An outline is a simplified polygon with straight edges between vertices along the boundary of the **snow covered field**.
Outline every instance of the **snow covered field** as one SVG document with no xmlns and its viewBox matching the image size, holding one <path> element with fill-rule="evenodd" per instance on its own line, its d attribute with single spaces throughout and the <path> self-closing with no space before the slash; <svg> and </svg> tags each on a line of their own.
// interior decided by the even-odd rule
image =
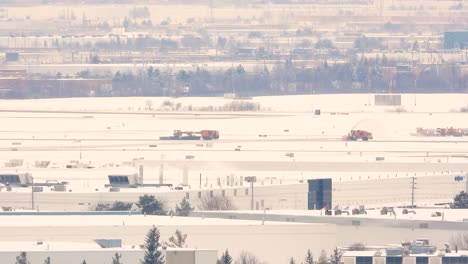
<svg viewBox="0 0 468 264">
<path fill-rule="evenodd" d="M 410 182 L 413 176 L 417 178 L 416 204 L 422 206 L 437 202 L 449 202 L 455 193 L 467 188 L 468 156 L 468 137 L 415 137 L 416 127 L 452 127 L 468 128 L 468 113 L 456 112 L 468 105 L 468 95 L 403 95 L 401 108 L 374 106 L 373 95 L 327 95 L 263 97 L 244 100 L 260 104 L 261 112 L 216 112 L 158 111 L 166 99 L 183 107 L 221 106 L 233 100 L 222 98 L 96 98 L 0 101 L 0 173 L 15 172 L 30 172 L 35 182 L 58 181 L 69 181 L 68 192 L 55 192 L 45 188 L 43 193 L 36 193 L 36 206 L 42 210 L 86 210 L 98 202 L 107 202 L 117 200 L 134 201 L 142 193 L 152 193 L 174 204 L 189 194 L 191 203 L 196 206 L 200 199 L 198 190 L 200 177 L 203 191 L 232 197 L 241 210 L 250 209 L 250 193 L 245 193 L 247 182 L 240 186 L 240 177 L 254 175 L 258 177 L 255 194 L 257 203 L 261 200 L 261 209 L 272 208 L 271 214 L 284 214 L 297 219 L 321 213 L 289 210 L 306 207 L 307 193 L 306 179 L 332 177 L 334 182 L 333 199 L 334 206 L 354 208 L 363 205 L 370 207 L 409 205 L 411 200 Z M 335 246 L 348 245 L 357 241 L 375 245 L 427 236 L 438 247 L 462 231 L 456 228 L 448 230 L 433 229 L 432 224 L 462 225 L 467 217 L 466 210 L 457 212 L 439 209 L 418 210 L 416 214 L 402 215 L 398 208 L 398 219 L 404 221 L 430 221 L 429 229 L 399 227 L 387 228 L 393 216 L 381 216 L 378 208 L 359 218 L 363 225 L 358 228 L 347 223 L 356 216 L 329 216 L 348 225 L 336 225 L 336 235 L 326 234 L 326 238 L 318 237 L 316 233 L 300 230 L 306 242 L 298 244 L 296 232 L 292 234 L 289 252 L 299 259 L 306 248 L 297 248 L 297 244 L 330 250 Z M 130 220 L 125 220 L 125 226 L 89 227 L 90 223 L 74 222 L 84 226 L 55 226 L 57 240 L 87 240 L 96 238 L 96 227 L 105 235 L 116 234 L 130 243 L 139 243 L 147 227 L 135 227 Z M 190 190 L 176 191 L 165 188 L 135 188 L 112 192 L 103 187 L 109 174 L 138 174 L 138 163 L 144 166 L 145 183 L 158 183 L 162 171 L 164 183 L 181 184 L 186 167 Z M 192 243 L 201 247 L 240 250 L 237 239 L 226 239 L 215 225 L 206 218 L 213 236 L 224 240 L 220 242 L 202 232 L 203 236 L 195 237 L 200 231 L 198 227 L 183 226 L 183 230 L 188 233 Z M 38 237 L 49 239 L 41 225 L 24 227 L 30 217 L 18 221 L 14 219 L 0 228 L 8 239 L 15 237 L 32 240 Z M 213 141 L 160 141 L 159 136 L 170 136 L 175 129 L 194 131 L 205 129 L 219 129 L 221 139 Z M 29 209 L 30 188 L 13 188 L 12 194 L 0 189 L 0 202 Z M 283 256 L 269 258 L 271 247 L 265 248 L 257 239 L 264 228 L 271 228 L 269 223 L 252 232 L 250 223 L 246 228 L 252 236 L 242 240 L 255 241 L 247 248 L 252 248 L 259 257 L 272 263 Z M 352 129 L 364 129 L 373 133 L 374 139 L 367 142 L 345 142 L 341 138 Z M 173 227 L 161 224 L 163 236 L 173 234 Z M 8 168 L 8 163 L 15 159 L 23 160 L 22 166 Z M 35 168 L 35 161 L 51 161 L 47 168 Z M 430 216 L 435 210 L 444 212 L 444 219 Z M 66 168 L 72 161 L 80 162 L 82 168 Z M 288 224 L 286 234 L 300 224 Z M 129 228 L 135 230 L 133 237 L 127 233 Z M 313 115 L 316 109 L 321 109 L 321 115 Z M 454 181 L 455 176 L 465 177 L 460 181 Z M 325 242 L 329 246 L 309 244 Z M 228 184 L 227 176 L 235 181 Z M 148 105 L 157 110 L 148 110 Z M 47 227 L 48 235 L 52 227 Z"/>
<path fill-rule="evenodd" d="M 416 95 L 402 95 L 402 107 L 389 107 L 375 106 L 373 95 L 313 95 L 251 98 L 244 101 L 259 103 L 261 110 L 257 112 L 215 112 L 165 111 L 148 110 L 148 105 L 157 110 L 168 100 L 183 107 L 221 106 L 233 100 L 222 98 L 86 98 L 31 100 L 0 100 L 0 119 L 3 123 L 0 133 L 0 172 L 31 172 L 38 182 L 49 180 L 68 181 L 84 189 L 93 189 L 106 183 L 108 174 L 129 174 L 138 172 L 136 167 L 121 165 L 138 158 L 145 167 L 145 175 L 153 175 L 144 182 L 156 183 L 161 169 L 166 183 L 181 184 L 184 166 L 188 168 L 189 184 L 198 186 L 200 172 L 205 186 L 221 184 L 226 185 L 225 179 L 227 175 L 239 176 L 254 175 L 273 184 L 297 183 L 306 179 L 330 176 L 339 180 L 374 179 L 390 174 L 394 177 L 422 177 L 429 174 L 465 175 L 468 170 L 468 137 L 418 137 L 411 135 L 419 127 L 435 128 L 450 127 L 468 128 L 468 113 L 455 112 L 468 105 L 468 94 Z M 160 141 L 159 136 L 170 136 L 175 129 L 190 131 L 199 131 L 203 129 L 215 129 L 220 131 L 220 139 L 215 141 Z M 367 142 L 346 142 L 340 139 L 352 129 L 364 129 L 374 133 L 374 139 Z M 78 161 L 95 169 L 64 169 L 71 161 Z M 25 160 L 22 167 L 6 167 L 7 162 L 13 159 Z M 51 161 L 48 168 L 34 168 L 35 161 Z M 316 109 L 321 109 L 322 115 L 313 115 Z"/>
</svg>

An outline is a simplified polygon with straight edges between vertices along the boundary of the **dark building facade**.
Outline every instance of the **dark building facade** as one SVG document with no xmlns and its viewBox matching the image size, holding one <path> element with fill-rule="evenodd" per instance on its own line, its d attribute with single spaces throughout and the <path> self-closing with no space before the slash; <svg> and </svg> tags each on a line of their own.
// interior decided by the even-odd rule
<svg viewBox="0 0 468 264">
<path fill-rule="evenodd" d="M 326 179 L 316 179 L 308 180 L 308 210 L 313 210 L 325 208 L 330 210 L 332 206 L 332 178 Z"/>
<path fill-rule="evenodd" d="M 447 49 L 468 49 L 468 31 L 457 31 L 455 32 L 445 32 L 444 35 L 444 48 Z"/>
</svg>

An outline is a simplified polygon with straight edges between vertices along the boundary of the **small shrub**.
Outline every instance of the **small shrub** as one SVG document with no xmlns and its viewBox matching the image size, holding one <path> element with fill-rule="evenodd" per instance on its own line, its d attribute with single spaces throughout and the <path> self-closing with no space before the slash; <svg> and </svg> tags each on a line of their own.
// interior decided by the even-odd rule
<svg viewBox="0 0 468 264">
<path fill-rule="evenodd" d="M 380 212 L 381 215 L 387 215 L 388 213 L 388 208 L 387 207 L 383 207 Z"/>
<path fill-rule="evenodd" d="M 116 201 L 112 204 L 104 203 L 98 203 L 95 208 L 94 210 L 97 211 L 127 211 L 131 209 L 132 205 L 132 203 L 125 202 L 121 201 Z"/>
</svg>

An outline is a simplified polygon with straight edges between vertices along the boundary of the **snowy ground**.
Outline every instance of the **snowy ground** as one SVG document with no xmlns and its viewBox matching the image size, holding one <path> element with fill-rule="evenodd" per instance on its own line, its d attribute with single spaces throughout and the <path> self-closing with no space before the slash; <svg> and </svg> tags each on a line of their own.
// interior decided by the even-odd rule
<svg viewBox="0 0 468 264">
<path fill-rule="evenodd" d="M 245 100 L 258 103 L 263 111 L 256 112 L 201 112 L 148 110 L 149 104 L 154 109 L 160 109 L 164 101 L 169 100 L 184 107 L 221 106 L 233 100 L 222 98 L 89 98 L 26 100 L 0 100 L 0 119 L 3 125 L 0 131 L 0 172 L 31 172 L 39 183 L 47 180 L 68 181 L 84 189 L 93 189 L 106 183 L 108 174 L 130 174 L 139 172 L 135 167 L 121 165 L 134 159 L 144 159 L 145 175 L 156 175 L 148 178 L 147 183 L 156 182 L 163 163 L 164 181 L 175 184 L 182 183 L 182 168 L 188 166 L 189 184 L 198 185 L 200 172 L 204 183 L 216 185 L 219 177 L 222 185 L 226 175 L 242 176 L 254 175 L 272 184 L 296 183 L 305 179 L 329 176 L 343 180 L 350 180 L 356 176 L 372 179 L 387 174 L 397 177 L 425 176 L 429 173 L 464 174 L 468 171 L 468 137 L 418 137 L 411 135 L 419 127 L 433 128 L 452 127 L 468 128 L 468 114 L 455 112 L 468 105 L 468 94 L 420 95 L 402 95 L 402 105 L 406 112 L 396 113 L 397 108 L 374 106 L 373 95 L 360 95 L 319 95 L 268 97 L 261 97 Z M 215 141 L 160 141 L 158 137 L 170 135 L 176 129 L 195 131 L 206 129 L 220 130 L 220 139 Z M 345 142 L 340 139 L 351 129 L 363 129 L 373 132 L 374 140 L 367 142 Z M 92 169 L 64 169 L 71 161 L 78 161 L 96 168 Z M 22 167 L 6 167 L 6 162 L 12 159 L 25 160 Z M 51 161 L 48 169 L 33 168 L 35 161 Z M 313 115 L 314 109 L 322 109 L 322 115 Z M 383 157 L 385 161 L 376 161 L 376 157 Z M 286 153 L 294 153 L 294 157 L 287 156 Z"/>
</svg>

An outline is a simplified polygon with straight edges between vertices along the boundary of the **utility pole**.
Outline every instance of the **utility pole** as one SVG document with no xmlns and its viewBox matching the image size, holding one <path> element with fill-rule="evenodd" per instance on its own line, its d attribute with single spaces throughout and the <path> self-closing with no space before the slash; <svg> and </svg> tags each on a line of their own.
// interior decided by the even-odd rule
<svg viewBox="0 0 468 264">
<path fill-rule="evenodd" d="M 256 182 L 256 176 L 248 176 L 244 178 L 245 180 L 246 181 L 251 183 L 251 210 L 254 210 L 254 192 L 253 188 L 254 186 L 254 182 Z"/>
<path fill-rule="evenodd" d="M 253 190 L 254 181 L 251 181 L 251 209 L 253 212 L 254 208 L 254 188 Z"/>
<path fill-rule="evenodd" d="M 82 158 L 82 142 L 80 139 L 79 143 L 80 141 L 80 162 Z"/>
<path fill-rule="evenodd" d="M 416 179 L 415 174 L 412 178 L 411 185 L 411 191 L 412 189 L 411 196 L 411 207 L 414 208 L 415 196 L 415 191 Z"/>
<path fill-rule="evenodd" d="M 33 211 L 35 207 L 34 200 L 34 179 L 31 175 L 31 205 Z"/>
</svg>

